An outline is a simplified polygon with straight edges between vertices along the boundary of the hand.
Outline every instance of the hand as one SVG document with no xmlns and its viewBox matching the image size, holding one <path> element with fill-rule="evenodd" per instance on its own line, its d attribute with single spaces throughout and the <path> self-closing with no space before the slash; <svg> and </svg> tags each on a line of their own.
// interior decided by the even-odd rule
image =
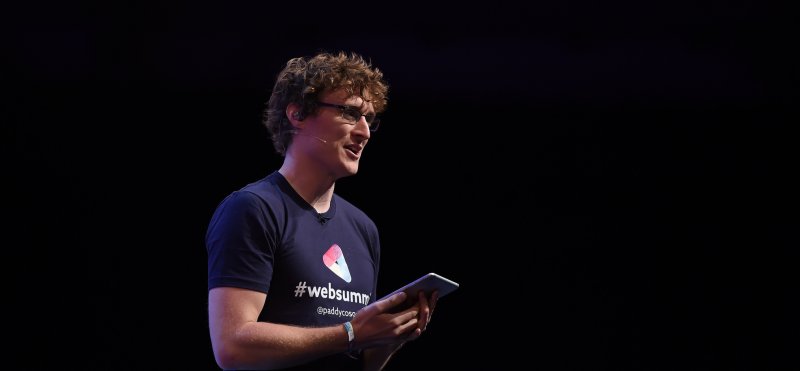
<svg viewBox="0 0 800 371">
<path fill-rule="evenodd" d="M 365 363 L 364 370 L 382 370 L 392 355 L 404 345 L 408 341 L 417 339 L 426 329 L 427 325 L 430 321 L 434 309 L 438 300 L 438 292 L 432 293 L 430 301 L 421 291 L 417 302 L 407 309 L 395 314 L 411 313 L 415 317 L 408 321 L 407 324 L 414 324 L 409 334 L 396 337 L 397 341 L 380 344 L 365 351 Z M 386 310 L 394 308 L 401 304 L 407 305 L 404 302 L 406 296 L 403 292 L 387 299 L 388 300 L 397 300 L 391 303 L 385 308 Z M 359 312 L 351 323 L 355 324 L 356 319 L 361 315 L 361 310 Z M 377 301 L 370 306 L 377 304 Z M 359 335 L 355 334 L 358 340 Z"/>
<path fill-rule="evenodd" d="M 406 299 L 406 295 L 403 291 L 385 299 L 377 301 L 359 310 L 351 322 L 354 328 L 356 348 L 365 348 L 384 345 L 403 343 L 419 329 L 419 304 L 393 314 L 391 309 L 403 304 Z M 424 317 L 429 318 L 430 310 L 425 301 L 427 313 Z"/>
</svg>

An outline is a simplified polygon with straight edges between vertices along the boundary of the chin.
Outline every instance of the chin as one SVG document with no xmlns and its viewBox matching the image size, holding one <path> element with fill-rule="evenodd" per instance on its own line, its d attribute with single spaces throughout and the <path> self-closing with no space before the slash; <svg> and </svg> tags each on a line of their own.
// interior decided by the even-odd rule
<svg viewBox="0 0 800 371">
<path fill-rule="evenodd" d="M 354 165 L 353 165 L 345 167 L 345 176 L 349 176 L 354 175 L 358 172 L 358 165 L 356 164 Z"/>
<path fill-rule="evenodd" d="M 338 179 L 354 175 L 356 174 L 358 170 L 358 166 L 345 166 L 340 168 L 336 171 L 335 172 L 336 179 Z"/>
</svg>

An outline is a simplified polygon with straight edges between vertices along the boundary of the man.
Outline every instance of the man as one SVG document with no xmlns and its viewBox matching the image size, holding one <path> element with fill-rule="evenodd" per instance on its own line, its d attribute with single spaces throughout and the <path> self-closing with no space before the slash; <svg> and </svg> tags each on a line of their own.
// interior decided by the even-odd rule
<svg viewBox="0 0 800 371">
<path fill-rule="evenodd" d="M 376 302 L 376 291 L 380 254 L 380 244 L 376 226 L 366 214 L 333 192 L 339 178 L 356 174 L 366 145 L 379 124 L 378 114 L 386 109 L 388 87 L 381 72 L 358 54 L 336 54 L 322 53 L 310 58 L 292 58 L 279 74 L 264 116 L 276 151 L 285 157 L 279 170 L 231 194 L 222 201 L 212 217 L 206 237 L 209 279 L 209 322 L 212 345 L 218 365 L 224 369 L 355 369 L 380 370 L 405 342 L 418 338 L 425 329 L 436 303 L 436 293 L 430 297 L 406 298 L 402 293 Z M 415 302 L 409 307 L 398 305 L 408 300 Z"/>
</svg>

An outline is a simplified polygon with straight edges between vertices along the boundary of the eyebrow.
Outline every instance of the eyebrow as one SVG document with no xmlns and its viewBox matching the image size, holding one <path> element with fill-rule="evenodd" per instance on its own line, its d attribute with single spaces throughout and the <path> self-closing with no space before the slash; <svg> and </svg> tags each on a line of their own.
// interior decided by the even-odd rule
<svg viewBox="0 0 800 371">
<path fill-rule="evenodd" d="M 360 112 L 361 107 L 366 106 L 368 102 L 369 104 L 372 100 L 368 100 L 363 97 L 355 95 L 356 96 L 351 96 L 351 98 L 354 97 L 361 100 L 361 101 L 360 105 L 353 105 L 345 103 L 341 104 L 346 106 L 351 107 L 358 109 L 359 109 Z M 378 114 L 374 111 L 374 105 L 373 108 L 372 114 L 374 115 Z M 370 111 L 366 112 L 369 113 L 369 112 Z"/>
<path fill-rule="evenodd" d="M 365 100 L 364 99 L 360 106 L 353 105 L 349 104 L 339 104 L 342 106 L 350 108 L 357 110 L 361 113 L 361 107 L 365 106 L 367 101 Z M 377 114 L 373 109 L 372 111 L 368 111 L 362 114 L 367 115 L 371 115 L 376 116 Z"/>
</svg>

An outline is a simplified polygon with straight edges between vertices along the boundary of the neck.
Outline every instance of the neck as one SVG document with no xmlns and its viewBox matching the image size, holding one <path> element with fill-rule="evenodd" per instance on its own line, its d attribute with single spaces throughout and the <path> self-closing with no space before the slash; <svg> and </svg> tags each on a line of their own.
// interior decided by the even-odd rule
<svg viewBox="0 0 800 371">
<path fill-rule="evenodd" d="M 286 179 L 292 187 L 303 199 L 319 213 L 325 212 L 329 209 L 335 185 L 335 178 L 318 169 L 314 169 L 308 166 L 303 166 L 296 161 L 291 156 L 287 155 L 279 171 Z"/>
</svg>

